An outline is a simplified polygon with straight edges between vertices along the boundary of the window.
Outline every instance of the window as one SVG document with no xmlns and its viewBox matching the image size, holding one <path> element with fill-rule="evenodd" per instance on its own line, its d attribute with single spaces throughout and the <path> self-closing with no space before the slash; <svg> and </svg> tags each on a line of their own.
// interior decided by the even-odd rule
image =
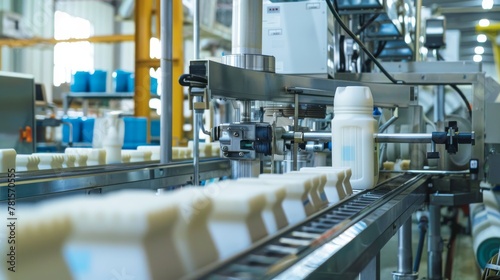
<svg viewBox="0 0 500 280">
<path fill-rule="evenodd" d="M 71 82 L 71 75 L 77 71 L 91 71 L 94 67 L 94 54 L 93 45 L 88 42 L 77 42 L 73 43 L 59 43 L 54 46 L 54 86 L 59 86 L 63 83 L 67 83 Z M 72 15 L 60 11 L 56 11 L 54 21 L 54 35 L 55 39 L 84 38 L 88 38 L 93 35 L 93 27 L 89 21 L 82 18 L 71 16 Z"/>
</svg>

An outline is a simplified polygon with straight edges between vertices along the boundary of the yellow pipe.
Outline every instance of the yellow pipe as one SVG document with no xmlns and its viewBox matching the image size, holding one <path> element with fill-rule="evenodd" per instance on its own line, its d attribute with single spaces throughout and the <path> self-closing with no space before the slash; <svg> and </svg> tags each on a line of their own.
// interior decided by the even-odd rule
<svg viewBox="0 0 500 280">
<path fill-rule="evenodd" d="M 150 67 L 139 62 L 143 61 L 150 61 L 150 48 L 149 48 L 151 36 L 151 26 L 152 4 L 152 0 L 141 1 L 136 0 L 135 9 L 135 61 L 140 63 L 135 63 L 135 82 L 134 111 L 136 117 L 148 117 L 148 127 L 147 131 L 148 141 L 149 143 L 150 127 L 149 123 L 150 115 L 149 101 L 150 99 L 150 76 L 149 71 Z"/>
<path fill-rule="evenodd" d="M 110 35 L 94 36 L 87 38 L 73 38 L 65 39 L 43 38 L 39 38 L 37 37 L 29 39 L 0 39 L 0 46 L 15 47 L 26 47 L 35 45 L 40 44 L 54 45 L 58 43 L 70 43 L 79 42 L 102 43 L 112 43 L 128 41 L 134 41 L 134 35 L 121 34 L 119 35 Z"/>
<path fill-rule="evenodd" d="M 497 70 L 498 77 L 500 78 L 500 46 L 494 43 L 492 43 L 493 45 L 493 50 L 495 62 Z"/>
<path fill-rule="evenodd" d="M 500 23 L 494 23 L 487 26 L 481 26 L 477 25 L 476 30 L 478 33 L 482 33 L 486 35 L 491 42 L 493 50 L 496 68 L 497 68 L 497 72 L 500 79 L 500 45 L 497 44 L 496 41 L 497 36 L 500 36 Z"/>
<path fill-rule="evenodd" d="M 141 67 L 157 68 L 160 67 L 160 60 L 158 59 L 148 59 L 146 60 L 140 60 L 135 62 L 137 66 L 137 64 Z"/>
<path fill-rule="evenodd" d="M 159 39 L 160 39 L 161 18 L 160 16 L 161 12 L 160 10 L 161 6 L 161 0 L 155 0 L 156 2 L 155 14 L 156 24 L 156 32 L 155 37 Z M 173 19 L 175 19 L 175 13 L 173 16 Z M 173 4 L 174 6 L 175 4 L 175 0 Z M 174 7 L 173 9 L 175 9 Z"/>
<path fill-rule="evenodd" d="M 178 79 L 184 72 L 183 34 L 183 7 L 182 0 L 173 0 L 173 31 L 172 38 L 173 42 L 172 55 L 173 62 L 172 63 L 172 95 L 173 93 L 172 100 L 173 104 L 172 109 L 173 118 L 172 119 L 172 130 L 173 144 L 177 145 L 185 138 L 183 130 L 184 121 L 183 112 L 184 95 L 182 86 L 179 84 Z"/>
</svg>

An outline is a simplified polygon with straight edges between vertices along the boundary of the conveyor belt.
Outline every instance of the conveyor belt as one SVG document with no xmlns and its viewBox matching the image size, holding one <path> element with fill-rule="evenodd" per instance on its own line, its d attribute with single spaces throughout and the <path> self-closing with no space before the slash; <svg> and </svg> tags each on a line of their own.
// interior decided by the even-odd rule
<svg viewBox="0 0 500 280">
<path fill-rule="evenodd" d="M 148 162 L 82 167 L 53 170 L 43 170 L 31 172 L 16 172 L 16 199 L 36 199 L 40 197 L 62 195 L 72 192 L 85 192 L 98 190 L 98 193 L 128 188 L 157 189 L 186 184 L 192 180 L 193 166 L 192 161 L 183 161 L 161 164 L 157 162 Z M 225 159 L 205 159 L 200 161 L 200 180 L 222 177 L 231 175 L 231 167 L 229 161 Z M 0 180 L 0 202 L 7 200 L 7 175 L 4 180 Z"/>
<path fill-rule="evenodd" d="M 370 255 L 363 251 L 370 248 L 376 254 L 386 241 L 381 246 L 379 241 L 372 241 L 365 238 L 361 242 L 377 246 L 361 247 L 357 245 L 351 250 L 348 245 L 357 237 L 363 237 L 362 233 L 370 229 L 368 237 L 377 240 L 379 236 L 389 238 L 396 232 L 399 227 L 398 219 L 405 219 L 424 202 L 424 192 L 422 186 L 426 179 L 424 175 L 405 174 L 388 181 L 371 190 L 364 191 L 339 204 L 330 207 L 316 214 L 297 226 L 285 229 L 273 236 L 261 241 L 245 252 L 223 263 L 209 268 L 193 277 L 199 279 L 268 279 L 272 278 L 285 279 L 300 279 L 311 277 L 313 273 L 326 268 L 330 276 L 334 275 L 355 276 L 351 272 L 360 267 L 364 267 L 371 259 Z M 344 249 L 347 258 L 353 258 L 352 262 L 345 262 L 346 259 L 340 258 L 338 263 L 327 264 L 334 254 Z M 383 225 L 379 223 L 375 224 L 378 219 L 385 219 Z M 390 219 L 384 218 L 384 214 L 390 213 Z M 321 277 L 316 274 L 313 279 Z"/>
</svg>

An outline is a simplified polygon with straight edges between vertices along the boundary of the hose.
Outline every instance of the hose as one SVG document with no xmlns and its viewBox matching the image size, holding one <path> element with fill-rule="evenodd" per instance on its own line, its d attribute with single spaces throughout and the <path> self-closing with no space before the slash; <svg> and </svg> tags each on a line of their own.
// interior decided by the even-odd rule
<svg viewBox="0 0 500 280">
<path fill-rule="evenodd" d="M 418 272 L 421 260 L 424 244 L 428 226 L 428 219 L 426 216 L 422 216 L 419 220 L 418 226 L 419 228 L 419 239 L 415 258 L 414 262 L 414 266 L 413 270 L 414 272 Z"/>
</svg>

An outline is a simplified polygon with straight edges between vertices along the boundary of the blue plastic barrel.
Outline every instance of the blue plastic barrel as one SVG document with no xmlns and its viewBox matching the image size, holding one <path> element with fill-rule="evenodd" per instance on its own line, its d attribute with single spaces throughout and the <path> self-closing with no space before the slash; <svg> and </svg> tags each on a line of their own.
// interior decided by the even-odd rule
<svg viewBox="0 0 500 280">
<path fill-rule="evenodd" d="M 90 92 L 106 92 L 106 81 L 107 73 L 106 71 L 98 70 L 94 70 L 90 77 Z"/>
<path fill-rule="evenodd" d="M 89 90 L 90 77 L 90 73 L 85 71 L 76 71 L 72 76 L 71 84 L 70 87 L 70 91 L 73 92 L 88 92 Z"/>
<path fill-rule="evenodd" d="M 150 77 L 150 92 L 154 94 L 157 94 L 158 90 L 157 91 L 158 85 L 158 81 L 156 78 L 152 77 Z M 128 77 L 128 86 L 127 88 L 129 92 L 134 92 L 135 90 L 135 76 L 136 75 L 132 74 Z"/>
<path fill-rule="evenodd" d="M 160 120 L 151 120 L 151 125 L 150 132 L 151 137 L 159 137 L 160 135 Z"/>
<path fill-rule="evenodd" d="M 147 118 L 143 117 L 123 117 L 125 127 L 124 138 L 124 144 L 145 144 L 147 140 Z"/>
<path fill-rule="evenodd" d="M 157 94 L 158 82 L 156 78 L 152 77 L 150 77 L 150 92 L 154 94 Z"/>
<path fill-rule="evenodd" d="M 93 139 L 94 129 L 95 119 L 93 118 L 82 118 L 82 133 L 81 138 L 82 136 L 82 142 L 88 143 L 92 143 Z"/>
<path fill-rule="evenodd" d="M 129 78 L 132 74 L 133 73 L 121 70 L 116 70 L 113 74 L 113 79 L 114 91 L 117 92 L 127 92 L 129 91 L 128 86 Z"/>
<path fill-rule="evenodd" d="M 73 143 L 77 142 L 81 142 L 82 121 L 81 118 L 77 117 L 63 117 L 63 122 L 66 122 L 71 123 L 72 127 L 72 132 L 73 140 L 72 138 Z M 63 123 L 63 127 L 62 134 L 63 132 L 63 136 L 62 140 L 64 144 L 69 142 L 69 125 Z"/>
<path fill-rule="evenodd" d="M 127 90 L 129 92 L 134 92 L 135 90 L 135 77 L 134 73 L 130 73 L 132 74 L 128 77 Z"/>
</svg>

